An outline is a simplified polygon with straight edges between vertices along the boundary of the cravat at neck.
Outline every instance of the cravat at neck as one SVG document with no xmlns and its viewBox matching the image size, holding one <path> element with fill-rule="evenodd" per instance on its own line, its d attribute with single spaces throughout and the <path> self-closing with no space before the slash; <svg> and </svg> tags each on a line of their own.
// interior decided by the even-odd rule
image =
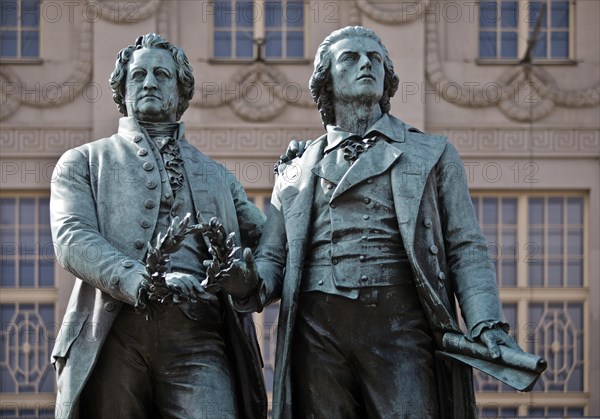
<svg viewBox="0 0 600 419">
<path fill-rule="evenodd" d="M 179 123 L 163 122 L 156 122 L 138 121 L 138 124 L 146 130 L 149 136 L 153 139 L 167 137 L 176 137 L 179 129 Z"/>
<path fill-rule="evenodd" d="M 144 128 L 152 139 L 156 144 L 161 154 L 168 177 L 171 188 L 174 193 L 182 189 L 184 181 L 183 168 L 183 161 L 180 154 L 178 142 L 173 138 L 177 132 L 179 127 L 179 123 L 155 123 L 139 121 L 140 126 Z"/>
<path fill-rule="evenodd" d="M 344 159 L 348 161 L 352 164 L 359 158 L 359 156 L 373 146 L 379 137 L 377 135 L 368 137 L 370 138 L 364 138 L 364 139 L 357 135 L 353 135 L 340 142 L 338 146 L 328 151 L 333 151 L 339 148 L 343 153 Z"/>
</svg>

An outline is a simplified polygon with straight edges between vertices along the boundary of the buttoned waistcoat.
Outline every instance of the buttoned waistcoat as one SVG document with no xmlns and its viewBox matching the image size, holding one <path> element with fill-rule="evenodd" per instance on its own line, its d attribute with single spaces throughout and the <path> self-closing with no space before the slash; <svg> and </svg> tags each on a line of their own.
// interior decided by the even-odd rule
<svg viewBox="0 0 600 419">
<path fill-rule="evenodd" d="M 459 332 L 454 303 L 457 297 L 467 327 L 473 331 L 480 323 L 501 320 L 501 311 L 494 269 L 487 255 L 487 245 L 478 225 L 471 202 L 463 166 L 458 154 L 445 137 L 425 134 L 390 116 L 395 136 L 389 147 L 391 166 L 376 160 L 371 170 L 347 172 L 332 195 L 331 202 L 356 185 L 381 172 L 384 167 L 389 168 L 394 205 L 401 236 L 411 267 L 416 287 L 439 348 L 442 334 L 449 331 Z M 260 297 L 262 306 L 281 298 L 275 361 L 273 412 L 275 419 L 292 418 L 290 359 L 293 355 L 292 340 L 299 292 L 307 246 L 312 201 L 317 177 L 312 170 L 322 158 L 325 139 L 324 135 L 311 144 L 302 156 L 279 168 L 280 174 L 276 180 L 269 214 L 256 259 L 258 271 L 263 281 Z M 441 397 L 440 410 L 447 418 L 466 419 L 476 416 L 470 368 L 436 361 L 436 376 Z"/>
<path fill-rule="evenodd" d="M 142 262 L 157 221 L 161 191 L 159 169 L 147 138 L 132 118 L 121 118 L 118 134 L 67 151 L 57 163 L 51 187 L 51 226 L 58 262 L 68 271 L 77 277 L 52 354 L 57 372 L 57 394 L 56 417 L 78 417 L 76 404 L 83 387 L 93 368 L 103 343 L 123 303 L 135 304 L 144 266 Z M 229 171 L 191 146 L 183 136 L 179 140 L 180 150 L 195 207 L 205 222 L 215 215 L 222 220 L 227 231 L 236 233 L 234 240 L 240 245 L 254 248 L 262 231 L 264 216 L 247 198 L 241 185 Z M 250 316 L 236 314 L 227 299 L 224 332 L 239 393 L 240 412 L 249 418 L 266 418 L 266 396 L 262 379 L 261 362 L 253 325 Z"/>
</svg>

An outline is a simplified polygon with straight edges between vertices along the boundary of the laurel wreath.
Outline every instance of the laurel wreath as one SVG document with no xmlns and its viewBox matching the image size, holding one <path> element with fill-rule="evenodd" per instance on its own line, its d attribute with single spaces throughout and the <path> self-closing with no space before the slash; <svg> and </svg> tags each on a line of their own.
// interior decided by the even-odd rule
<svg viewBox="0 0 600 419">
<path fill-rule="evenodd" d="M 235 255 L 239 248 L 234 242 L 235 232 L 227 234 L 221 220 L 216 217 L 211 218 L 207 224 L 202 223 L 190 225 L 191 214 L 189 212 L 184 218 L 174 217 L 167 231 L 163 234 L 159 233 L 154 246 L 149 242 L 146 258 L 145 272 L 141 272 L 143 277 L 142 286 L 139 291 L 137 309 L 141 311 L 147 308 L 148 301 L 157 301 L 162 304 L 171 305 L 184 301 L 197 302 L 167 285 L 166 280 L 166 275 L 169 271 L 170 265 L 170 255 L 178 251 L 187 235 L 201 233 L 209 242 L 208 251 L 212 258 L 206 265 L 206 279 L 200 284 L 208 291 L 218 291 L 221 272 L 227 269 L 236 261 Z M 197 218 L 201 219 L 199 213 Z"/>
</svg>

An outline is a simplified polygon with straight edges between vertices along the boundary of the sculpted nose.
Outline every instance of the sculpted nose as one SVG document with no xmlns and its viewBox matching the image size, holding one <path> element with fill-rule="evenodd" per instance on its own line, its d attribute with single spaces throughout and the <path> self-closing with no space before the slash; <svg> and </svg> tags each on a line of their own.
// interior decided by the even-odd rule
<svg viewBox="0 0 600 419">
<path fill-rule="evenodd" d="M 144 82 L 143 86 L 145 90 L 157 89 L 157 83 L 156 79 L 153 74 L 150 73 L 149 72 L 144 81 Z"/>
<path fill-rule="evenodd" d="M 360 59 L 360 68 L 361 70 L 365 69 L 369 69 L 369 71 L 372 67 L 372 65 L 370 59 L 366 55 L 362 55 Z"/>
</svg>

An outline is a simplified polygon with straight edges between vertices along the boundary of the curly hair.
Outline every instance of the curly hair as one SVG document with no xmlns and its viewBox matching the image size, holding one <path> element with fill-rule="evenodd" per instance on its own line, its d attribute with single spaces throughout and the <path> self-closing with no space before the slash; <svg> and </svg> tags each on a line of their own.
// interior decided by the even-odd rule
<svg viewBox="0 0 600 419">
<path fill-rule="evenodd" d="M 126 105 L 126 82 L 127 66 L 134 51 L 144 48 L 154 48 L 163 49 L 169 51 L 176 64 L 179 95 L 179 102 L 175 117 L 178 121 L 189 105 L 189 102 L 193 96 L 195 87 L 195 82 L 192 70 L 187 57 L 181 48 L 176 47 L 155 33 L 150 33 L 146 35 L 138 37 L 134 45 L 130 45 L 118 52 L 115 68 L 110 77 L 109 81 L 113 95 L 113 99 L 117 105 L 118 109 L 123 115 L 128 116 Z"/>
<path fill-rule="evenodd" d="M 386 48 L 379 37 L 371 30 L 361 26 L 348 26 L 331 33 L 320 45 L 317 51 L 314 62 L 314 70 L 309 82 L 309 86 L 312 96 L 318 107 L 324 126 L 335 123 L 336 121 L 333 103 L 332 84 L 332 79 L 330 70 L 332 62 L 332 55 L 330 49 L 333 44 L 344 39 L 355 37 L 364 37 L 369 38 L 377 42 L 381 48 L 384 54 L 384 69 L 385 73 L 384 82 L 384 90 L 383 95 L 380 101 L 380 107 L 383 113 L 388 113 L 391 108 L 390 98 L 394 96 L 399 86 L 399 77 L 395 74 L 392 61 Z"/>
</svg>

